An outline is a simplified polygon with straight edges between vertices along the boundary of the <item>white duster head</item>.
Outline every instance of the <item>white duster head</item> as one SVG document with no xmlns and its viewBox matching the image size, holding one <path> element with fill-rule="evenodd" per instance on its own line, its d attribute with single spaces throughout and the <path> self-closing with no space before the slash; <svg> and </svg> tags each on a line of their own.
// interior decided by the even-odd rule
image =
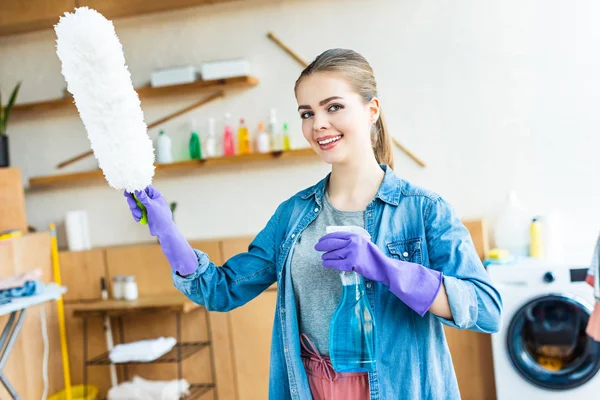
<svg viewBox="0 0 600 400">
<path fill-rule="evenodd" d="M 73 13 L 65 13 L 55 27 L 57 38 L 57 54 L 62 64 L 62 73 L 67 83 L 67 90 L 73 95 L 76 106 L 87 132 L 91 147 L 109 185 L 116 189 L 124 189 L 130 192 L 143 189 L 151 184 L 154 173 L 154 151 L 151 140 L 148 135 L 138 96 L 133 87 L 120 42 L 115 32 L 113 24 L 96 11 L 82 6 Z"/>
</svg>

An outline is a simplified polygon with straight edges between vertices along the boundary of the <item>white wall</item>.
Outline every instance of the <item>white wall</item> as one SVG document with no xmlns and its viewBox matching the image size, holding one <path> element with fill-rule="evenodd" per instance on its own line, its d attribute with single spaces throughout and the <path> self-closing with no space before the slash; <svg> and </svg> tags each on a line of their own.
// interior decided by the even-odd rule
<svg viewBox="0 0 600 400">
<path fill-rule="evenodd" d="M 114 21 L 136 86 L 146 83 L 154 68 L 232 57 L 248 57 L 261 84 L 255 89 L 237 92 L 192 114 L 204 127 L 207 116 L 221 117 L 225 111 L 248 119 L 252 127 L 274 106 L 291 124 L 295 146 L 304 146 L 292 89 L 301 67 L 265 37 L 272 30 L 308 61 L 330 47 L 351 47 L 366 56 L 374 67 L 390 130 L 429 164 L 423 170 L 398 151 L 396 170 L 400 176 L 444 195 L 455 206 L 461 217 L 492 216 L 508 190 L 514 188 L 532 213 L 560 212 L 563 223 L 563 243 L 570 259 L 587 264 L 600 223 L 599 135 L 600 65 L 600 25 L 595 21 L 600 9 L 598 1 L 507 0 L 500 2 L 475 0 L 452 2 L 401 0 L 282 0 L 234 3 Z M 173 179 L 156 179 L 155 184 L 168 198 L 179 202 L 176 218 L 184 234 L 194 239 L 257 233 L 281 201 L 321 178 L 329 169 L 318 162 L 281 167 L 273 164 L 238 170 L 232 168 Z M 29 224 L 44 230 L 51 221 L 60 222 L 67 210 L 86 209 L 90 216 L 93 243 L 97 246 L 150 240 L 145 228 L 132 223 L 122 194 L 102 185 L 94 188 L 58 190 L 27 195 Z M 89 148 L 85 132 L 75 110 L 14 117 L 9 126 L 13 164 L 22 168 L 26 176 L 55 174 L 56 163 Z M 21 102 L 60 97 L 64 84 L 54 46 L 54 32 L 48 31 L 0 39 L 0 77 L 4 96 L 17 80 L 24 80 Z M 145 101 L 143 105 L 147 122 L 153 121 L 195 100 L 195 95 Z M 180 151 L 185 152 L 188 117 L 164 125 Z M 93 158 L 69 167 L 65 172 L 94 168 Z"/>
</svg>

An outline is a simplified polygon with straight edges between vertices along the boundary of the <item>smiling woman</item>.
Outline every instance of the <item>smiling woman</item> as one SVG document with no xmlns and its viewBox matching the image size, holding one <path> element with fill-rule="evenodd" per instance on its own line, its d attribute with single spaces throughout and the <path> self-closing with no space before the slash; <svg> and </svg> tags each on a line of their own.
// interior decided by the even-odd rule
<svg viewBox="0 0 600 400">
<path fill-rule="evenodd" d="M 442 325 L 488 333 L 498 331 L 502 304 L 500 295 L 491 284 L 467 230 L 448 203 L 438 195 L 399 178 L 393 171 L 393 156 L 371 67 L 362 56 L 352 50 L 332 49 L 318 56 L 302 73 L 296 83 L 295 90 L 304 137 L 323 161 L 331 165 L 331 173 L 315 185 L 296 194 L 282 204 L 250 245 L 247 252 L 233 256 L 219 268 L 201 251 L 192 249 L 173 223 L 166 201 L 155 188 L 149 187 L 137 196 L 147 209 L 150 233 L 161 237 L 160 243 L 172 268 L 175 286 L 191 299 L 210 310 L 228 311 L 247 303 L 276 282 L 278 293 L 272 340 L 269 399 L 343 399 L 347 400 L 408 399 L 457 400 L 461 398 Z M 330 343 L 348 338 L 333 336 L 330 326 L 334 312 L 342 298 L 341 272 L 355 271 L 365 278 L 364 291 L 374 316 L 376 361 L 374 369 L 334 370 L 329 357 Z M 357 226 L 369 232 L 370 241 L 352 231 L 326 234 L 329 226 Z M 142 216 L 133 198 L 127 199 L 135 219 Z"/>
</svg>

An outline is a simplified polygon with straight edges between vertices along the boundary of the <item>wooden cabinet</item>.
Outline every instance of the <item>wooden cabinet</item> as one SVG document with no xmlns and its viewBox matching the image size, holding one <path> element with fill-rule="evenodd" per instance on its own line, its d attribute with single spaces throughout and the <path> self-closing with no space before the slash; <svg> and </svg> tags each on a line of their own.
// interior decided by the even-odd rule
<svg viewBox="0 0 600 400">
<path fill-rule="evenodd" d="M 0 35 L 5 35 L 52 28 L 59 20 L 59 18 L 64 12 L 73 10 L 75 6 L 75 0 L 3 0 L 0 5 Z"/>
<path fill-rule="evenodd" d="M 267 290 L 247 304 L 230 312 L 229 315 L 235 374 L 237 387 L 238 400 L 260 400 L 268 398 L 270 354 L 272 331 L 277 295 L 276 290 Z"/>
<path fill-rule="evenodd" d="M 44 386 L 41 378 L 44 348 L 41 327 L 41 313 L 43 308 L 45 317 L 48 337 L 48 363 L 49 395 L 63 387 L 62 368 L 58 330 L 57 304 L 53 301 L 27 308 L 21 332 L 17 339 L 3 371 L 23 399 L 34 399 L 42 397 Z M 53 278 L 50 251 L 50 235 L 46 232 L 40 232 L 7 241 L 0 242 L 0 276 L 6 277 L 39 268 L 42 272 L 42 280 L 49 283 Z M 11 398 L 4 386 L 0 386 L 0 399 Z M 0 318 L 0 327 L 4 327 L 9 316 L 5 315 Z"/>
</svg>

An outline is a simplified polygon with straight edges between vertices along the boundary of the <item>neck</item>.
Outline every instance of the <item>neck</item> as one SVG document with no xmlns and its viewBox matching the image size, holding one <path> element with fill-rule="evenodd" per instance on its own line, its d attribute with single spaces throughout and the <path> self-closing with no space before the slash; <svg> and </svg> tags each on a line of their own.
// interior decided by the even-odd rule
<svg viewBox="0 0 600 400">
<path fill-rule="evenodd" d="M 346 163 L 333 164 L 327 190 L 330 200 L 335 207 L 341 210 L 348 211 L 355 211 L 364 210 L 369 203 L 375 196 L 379 188 L 384 177 L 384 172 L 379 165 L 373 155 L 365 160 L 360 160 L 356 159 Z"/>
</svg>

